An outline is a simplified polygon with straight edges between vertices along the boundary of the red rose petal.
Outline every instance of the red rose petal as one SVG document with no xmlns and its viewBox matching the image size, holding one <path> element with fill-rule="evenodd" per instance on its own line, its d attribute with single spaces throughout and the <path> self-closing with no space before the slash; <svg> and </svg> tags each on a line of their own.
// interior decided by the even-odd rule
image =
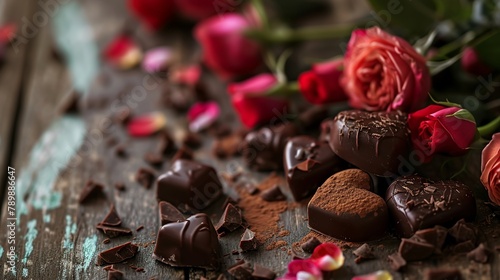
<svg viewBox="0 0 500 280">
<path fill-rule="evenodd" d="M 113 40 L 104 50 L 104 57 L 106 61 L 118 68 L 124 69 L 128 69 L 134 67 L 141 61 L 142 57 L 142 53 L 140 49 L 130 37 L 126 35 L 120 35 Z"/>
<path fill-rule="evenodd" d="M 164 127 L 166 123 L 166 119 L 164 115 L 157 112 L 156 112 L 146 115 L 139 116 L 134 118 L 128 123 L 127 128 L 129 135 L 136 137 L 142 137 L 149 136 L 159 131 Z"/>
<path fill-rule="evenodd" d="M 344 256 L 341 249 L 333 243 L 324 243 L 315 248 L 312 255 L 310 259 L 323 271 L 332 271 L 337 269 L 343 266 L 344 262 Z"/>
</svg>

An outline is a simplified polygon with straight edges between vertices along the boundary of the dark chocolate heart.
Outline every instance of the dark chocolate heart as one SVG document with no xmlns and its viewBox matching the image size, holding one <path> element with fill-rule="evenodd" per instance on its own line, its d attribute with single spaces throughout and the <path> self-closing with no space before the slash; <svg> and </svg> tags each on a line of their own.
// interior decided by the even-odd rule
<svg viewBox="0 0 500 280">
<path fill-rule="evenodd" d="M 311 137 L 307 136 L 298 136 L 290 139 L 285 147 L 284 158 L 284 170 L 290 190 L 295 200 L 300 200 L 306 197 L 315 191 L 317 187 L 323 183 L 329 176 L 345 168 L 346 164 L 343 160 L 334 153 L 326 142 L 318 141 Z"/>
<path fill-rule="evenodd" d="M 418 230 L 432 227 L 439 225 L 447 227 L 452 225 L 459 220 L 463 218 L 470 221 L 474 219 L 476 212 L 476 201 L 470 189 L 465 185 L 456 181 L 433 181 L 429 179 L 414 175 L 402 177 L 394 181 L 389 187 L 386 193 L 386 201 L 389 209 L 394 220 L 396 230 L 398 234 L 404 237 L 410 237 Z"/>
<path fill-rule="evenodd" d="M 219 268 L 221 259 L 221 251 L 218 239 L 217 234 L 212 223 L 207 215 L 202 213 L 191 216 L 186 221 L 165 224 L 159 231 L 153 255 L 154 258 L 169 265 L 179 267 L 197 267 L 215 270 Z"/>
<path fill-rule="evenodd" d="M 314 230 L 332 237 L 349 241 L 365 241 L 377 239 L 385 234 L 388 223 L 388 212 L 387 207 L 384 201 L 381 197 L 370 191 L 371 187 L 371 179 L 369 174 L 358 169 L 349 169 L 337 173 L 326 180 L 318 189 L 308 205 L 308 222 L 310 227 Z"/>
</svg>

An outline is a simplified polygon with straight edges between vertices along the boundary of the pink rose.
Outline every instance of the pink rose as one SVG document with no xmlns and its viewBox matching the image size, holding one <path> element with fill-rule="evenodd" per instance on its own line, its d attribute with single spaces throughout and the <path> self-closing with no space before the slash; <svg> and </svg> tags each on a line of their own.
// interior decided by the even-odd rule
<svg viewBox="0 0 500 280">
<path fill-rule="evenodd" d="M 373 111 L 392 111 L 399 110 L 409 112 L 419 109 L 425 101 L 431 86 L 431 81 L 425 58 L 416 52 L 410 44 L 401 38 L 389 34 L 377 27 L 364 30 L 355 30 L 352 34 L 347 49 L 344 62 L 344 73 L 341 81 L 350 99 L 350 105 L 355 108 Z"/>
<path fill-rule="evenodd" d="M 199 23 L 196 27 L 194 32 L 196 40 L 201 44 L 203 51 L 203 59 L 206 65 L 222 77 L 229 78 L 240 75 L 248 74 L 252 72 L 261 65 L 261 48 L 257 43 L 245 37 L 244 31 L 251 27 L 251 22 L 241 15 L 234 13 L 229 13 L 222 15 L 217 15 L 209 18 Z"/>
<path fill-rule="evenodd" d="M 231 102 L 241 121 L 246 127 L 251 128 L 269 121 L 276 117 L 278 113 L 283 113 L 288 107 L 288 101 L 284 99 L 273 98 L 264 95 L 266 92 L 277 84 L 277 80 L 275 76 L 271 74 L 260 74 L 244 81 L 236 83 L 232 83 L 228 85 L 227 89 L 231 97 Z"/>
<path fill-rule="evenodd" d="M 480 178 L 482 183 L 487 190 L 489 195 L 490 200 L 495 204 L 500 206 L 500 132 L 493 135 L 492 139 L 488 145 L 484 148 L 482 152 L 482 156 L 481 169 L 482 173 Z"/>
</svg>

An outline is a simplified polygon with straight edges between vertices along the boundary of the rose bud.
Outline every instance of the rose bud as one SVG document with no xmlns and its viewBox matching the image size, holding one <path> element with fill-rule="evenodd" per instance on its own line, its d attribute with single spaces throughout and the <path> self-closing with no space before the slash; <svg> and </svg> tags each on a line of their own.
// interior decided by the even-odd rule
<svg viewBox="0 0 500 280">
<path fill-rule="evenodd" d="M 271 74 L 260 74 L 242 82 L 228 84 L 227 90 L 231 97 L 231 101 L 242 122 L 246 127 L 251 128 L 269 121 L 277 117 L 277 114 L 282 113 L 288 108 L 288 100 L 265 96 L 266 92 L 277 84 L 277 80 L 275 76 Z"/>
<path fill-rule="evenodd" d="M 482 152 L 481 169 L 482 173 L 480 178 L 482 183 L 487 190 L 490 200 L 495 204 L 500 206 L 500 132 L 493 135 L 492 139 Z"/>
<path fill-rule="evenodd" d="M 214 71 L 220 76 L 225 79 L 240 75 L 248 74 L 256 70 L 261 64 L 261 48 L 257 43 L 245 37 L 244 31 L 252 26 L 244 16 L 234 13 L 227 14 L 214 16 L 204 20 L 197 25 L 194 32 L 195 37 L 202 47 L 203 51 L 203 59 L 206 65 Z"/>
<path fill-rule="evenodd" d="M 430 161 L 434 154 L 444 154 L 454 156 L 464 154 L 467 150 L 474 139 L 477 130 L 474 118 L 467 110 L 456 107 L 447 107 L 439 105 L 431 105 L 423 109 L 410 114 L 408 118 L 408 123 L 414 148 L 421 153 L 420 157 L 426 162 Z"/>
<path fill-rule="evenodd" d="M 153 30 L 157 30 L 167 23 L 173 15 L 175 6 L 174 0 L 128 0 L 128 6 L 129 10 L 143 22 L 149 29 Z"/>
<path fill-rule="evenodd" d="M 306 100 L 314 104 L 324 104 L 337 102 L 347 100 L 347 97 L 340 83 L 340 78 L 343 72 L 343 59 L 335 59 L 335 60 L 314 64 L 310 70 L 301 74 L 298 79 L 300 91 Z"/>
<path fill-rule="evenodd" d="M 470 74 L 475 75 L 483 76 L 488 74 L 492 72 L 492 69 L 482 61 L 480 59 L 475 49 L 471 47 L 466 47 L 463 52 L 463 54 L 461 58 L 461 65 L 464 70 Z"/>
<path fill-rule="evenodd" d="M 352 34 L 349 42 L 344 60 L 344 71 L 341 82 L 349 98 L 350 105 L 355 108 L 371 111 L 393 111 L 398 110 L 409 112 L 419 109 L 425 102 L 431 86 L 431 81 L 425 58 L 416 51 L 410 44 L 401 38 L 389 34 L 377 27 L 364 30 L 355 30 Z"/>
</svg>

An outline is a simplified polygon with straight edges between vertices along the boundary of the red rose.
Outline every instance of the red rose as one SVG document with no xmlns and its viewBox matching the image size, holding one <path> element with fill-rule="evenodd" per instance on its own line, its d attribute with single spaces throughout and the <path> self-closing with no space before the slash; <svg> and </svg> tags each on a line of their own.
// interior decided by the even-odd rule
<svg viewBox="0 0 500 280">
<path fill-rule="evenodd" d="M 483 184 L 487 190 L 489 195 L 490 200 L 495 204 L 500 206 L 500 132 L 493 135 L 492 139 L 488 145 L 483 149 L 482 154 L 481 170 L 482 172 L 480 179 Z"/>
<path fill-rule="evenodd" d="M 463 55 L 461 59 L 461 65 L 464 70 L 469 73 L 473 75 L 486 75 L 492 72 L 492 69 L 487 65 L 483 62 L 480 59 L 476 51 L 472 47 L 468 47 L 464 49 Z"/>
<path fill-rule="evenodd" d="M 422 153 L 423 162 L 428 162 L 434 154 L 440 153 L 454 156 L 464 154 L 474 139 L 476 131 L 476 124 L 472 115 L 467 110 L 456 107 L 446 107 L 438 105 L 431 105 L 423 109 L 410 114 L 408 118 L 408 125 L 411 132 L 411 136 L 413 144 L 416 150 Z"/>
<path fill-rule="evenodd" d="M 243 124 L 249 128 L 253 128 L 257 125 L 270 121 L 277 117 L 277 114 L 282 113 L 288 108 L 288 101 L 286 100 L 263 96 L 266 92 L 277 84 L 277 80 L 275 76 L 271 74 L 260 74 L 242 82 L 229 84 L 227 89 L 231 97 L 231 101 Z"/>
<path fill-rule="evenodd" d="M 128 0 L 128 6 L 131 11 L 149 28 L 153 30 L 157 30 L 163 26 L 172 16 L 174 12 L 175 5 L 174 0 Z"/>
<path fill-rule="evenodd" d="M 203 50 L 203 59 L 207 66 L 224 78 L 228 78 L 249 73 L 255 70 L 261 63 L 261 50 L 258 44 L 244 36 L 244 31 L 251 26 L 250 22 L 243 16 L 235 13 L 229 13 L 227 14 L 214 16 L 203 21 L 198 24 L 195 29 L 195 36 L 197 40 L 201 45 Z"/>
<path fill-rule="evenodd" d="M 212 15 L 216 14 L 218 6 L 217 5 L 223 6 L 232 7 L 226 0 L 176 0 L 177 7 L 182 14 L 186 17 L 193 20 L 200 20 L 208 17 Z"/>
<path fill-rule="evenodd" d="M 341 81 L 353 107 L 370 111 L 391 111 L 398 110 L 409 112 L 419 109 L 426 100 L 431 85 L 431 81 L 425 58 L 418 54 L 410 44 L 401 38 L 389 34 L 377 27 L 364 30 L 355 30 L 352 34 L 348 45 L 344 63 L 344 73 Z"/>
<path fill-rule="evenodd" d="M 313 65 L 311 70 L 305 72 L 300 75 L 298 81 L 300 90 L 305 99 L 314 104 L 325 104 L 347 100 L 347 97 L 343 89 L 340 84 L 340 80 L 343 70 L 343 58 L 316 64 Z"/>
</svg>

